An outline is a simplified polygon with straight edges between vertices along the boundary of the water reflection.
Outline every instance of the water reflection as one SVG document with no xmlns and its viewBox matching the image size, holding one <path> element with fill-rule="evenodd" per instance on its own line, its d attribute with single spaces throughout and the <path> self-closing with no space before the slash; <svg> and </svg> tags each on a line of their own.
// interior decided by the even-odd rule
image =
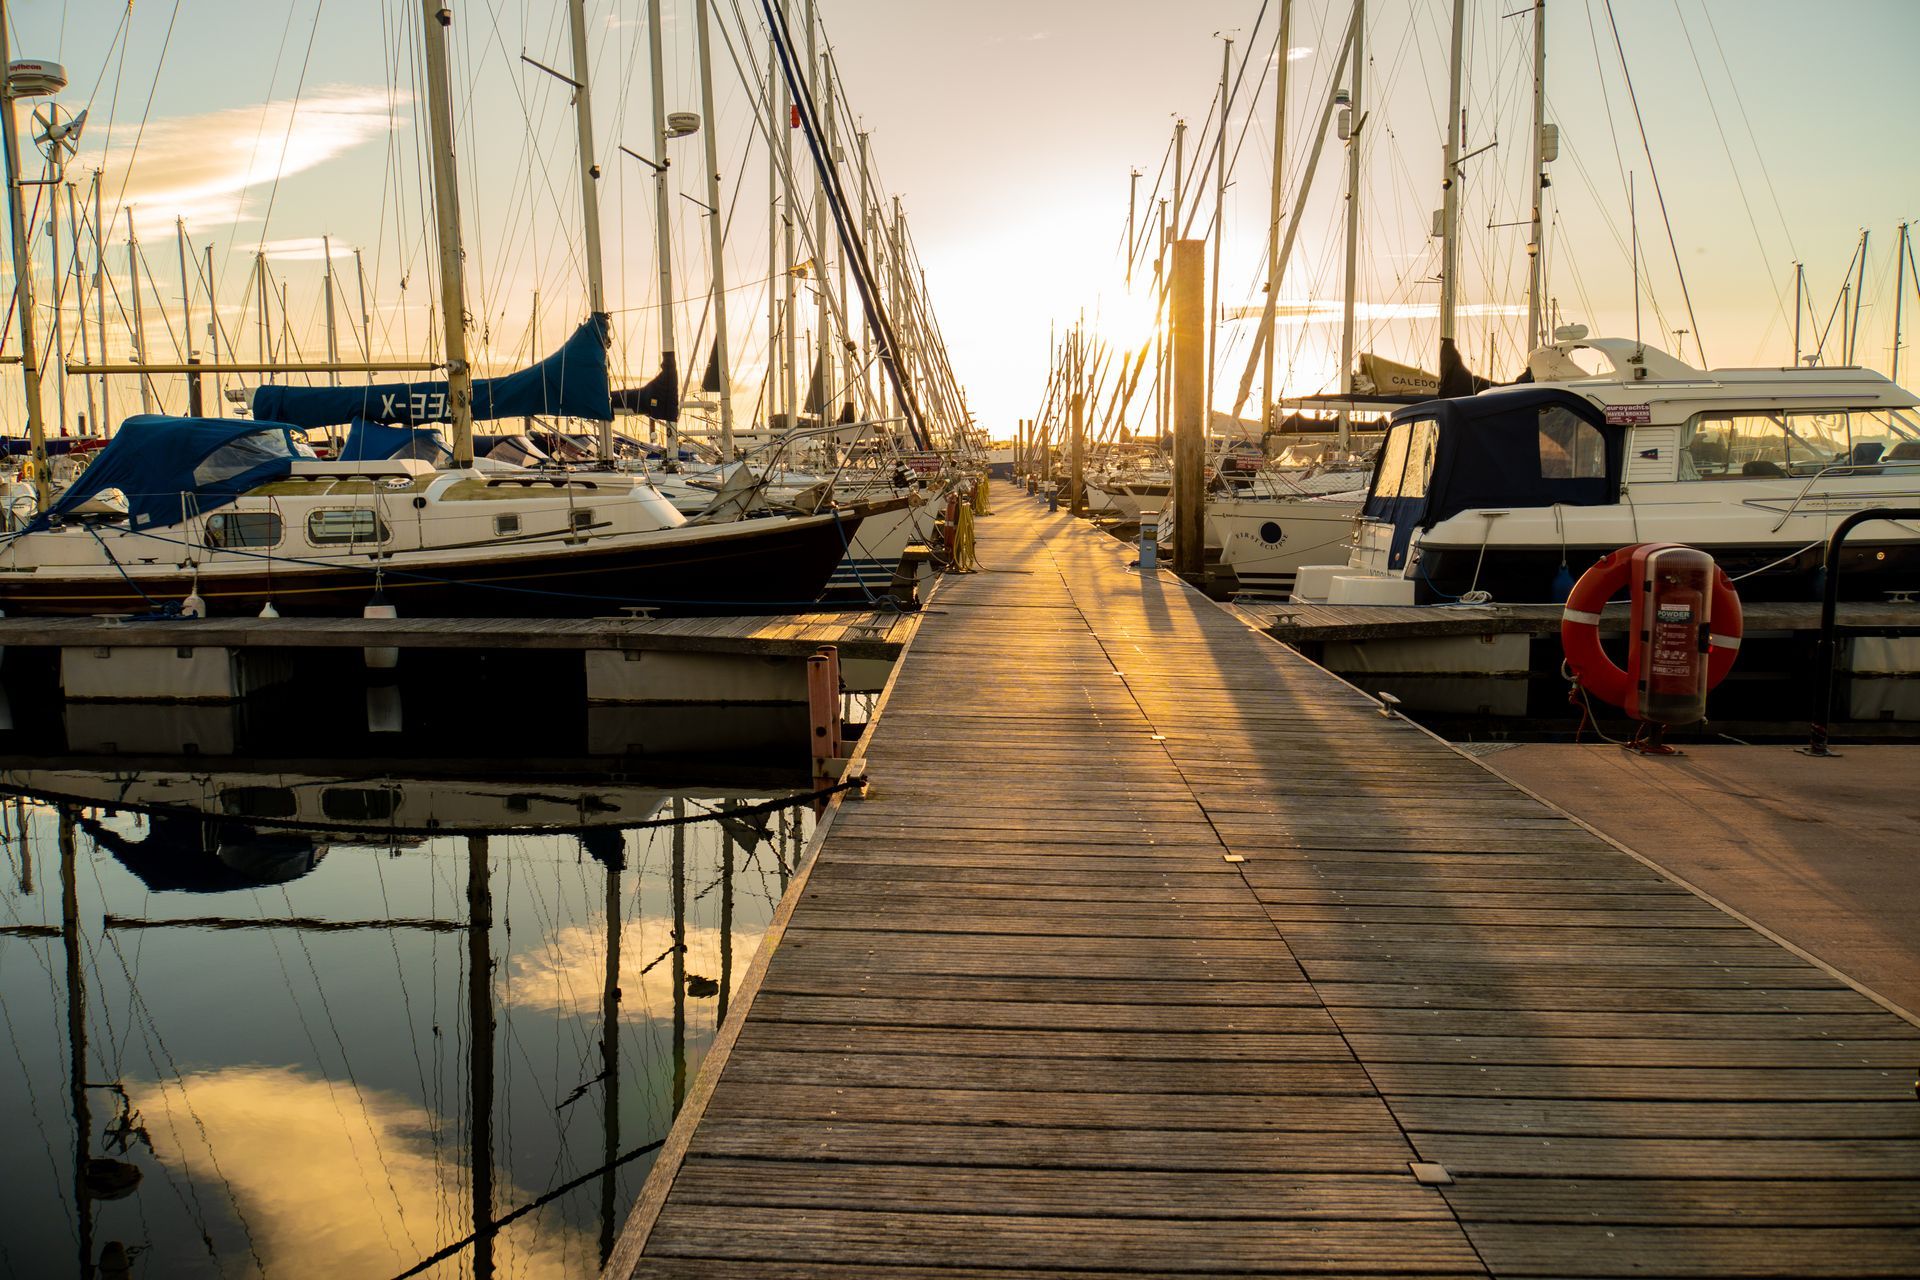
<svg viewBox="0 0 1920 1280">
<path fill-rule="evenodd" d="M 410 772 L 308 760 L 289 770 L 174 755 L 123 763 L 69 755 L 0 771 L 0 848 L 0 1027 L 11 1062 L 0 1079 L 0 1120 L 12 1158 L 0 1165 L 0 1271 L 20 1275 L 551 1276 L 589 1274 L 601 1264 L 790 874 L 812 818 L 786 772 L 733 770 L 726 789 L 672 790 L 568 766 L 450 777 L 449 758 L 409 744 L 405 751 L 434 767 Z"/>
</svg>

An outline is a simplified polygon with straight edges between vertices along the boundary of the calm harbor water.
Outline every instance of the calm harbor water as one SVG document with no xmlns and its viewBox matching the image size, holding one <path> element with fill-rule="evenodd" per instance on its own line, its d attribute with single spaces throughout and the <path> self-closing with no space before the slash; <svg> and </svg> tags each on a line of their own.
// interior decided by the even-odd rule
<svg viewBox="0 0 1920 1280">
<path fill-rule="evenodd" d="M 223 752 L 98 737 L 166 734 L 132 716 L 104 730 L 61 722 L 0 736 L 0 750 L 19 749 L 31 731 L 62 750 L 0 757 L 0 1132 L 8 1135 L 0 1175 L 0 1274 L 12 1276 L 580 1276 L 597 1270 L 765 929 L 812 824 L 803 779 L 785 766 L 713 767 L 717 782 L 700 786 L 684 759 L 664 785 L 631 755 L 594 756 L 584 719 L 496 728 L 487 743 L 509 759 L 473 762 L 477 746 L 387 734 L 331 759 L 250 755 L 244 723 Z M 163 721 L 218 739 L 221 721 L 196 712 Z M 658 735 L 629 717 L 614 734 L 636 743 Z M 515 743 L 538 741 L 542 751 L 512 759 Z"/>
</svg>

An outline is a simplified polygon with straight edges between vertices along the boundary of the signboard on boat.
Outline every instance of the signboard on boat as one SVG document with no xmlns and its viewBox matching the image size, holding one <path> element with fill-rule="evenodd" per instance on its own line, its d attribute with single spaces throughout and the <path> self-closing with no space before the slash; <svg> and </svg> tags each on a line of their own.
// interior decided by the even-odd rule
<svg viewBox="0 0 1920 1280">
<path fill-rule="evenodd" d="M 1649 425 L 1651 421 L 1651 403 L 1613 404 L 1605 406 L 1605 423 L 1611 426 L 1630 426 Z"/>
</svg>

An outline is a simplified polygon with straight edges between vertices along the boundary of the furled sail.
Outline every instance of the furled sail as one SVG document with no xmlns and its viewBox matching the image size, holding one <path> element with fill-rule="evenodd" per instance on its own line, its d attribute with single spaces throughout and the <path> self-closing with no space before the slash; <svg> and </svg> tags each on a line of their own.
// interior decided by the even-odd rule
<svg viewBox="0 0 1920 1280">
<path fill-rule="evenodd" d="M 612 404 L 615 409 L 665 422 L 677 422 L 680 415 L 677 363 L 673 352 L 664 352 L 661 372 L 644 385 L 636 388 L 624 388 L 612 395 Z"/>
<path fill-rule="evenodd" d="M 484 420 L 541 415 L 569 416 L 596 421 L 611 419 L 607 358 L 608 317 L 596 314 L 580 326 L 558 352 L 529 368 L 497 378 L 476 379 L 473 384 L 473 419 Z M 254 391 L 251 408 L 256 419 L 309 427 L 344 425 L 357 420 L 405 427 L 451 420 L 445 380 L 423 382 L 379 384 L 359 387 L 297 387 L 264 384 Z"/>
<path fill-rule="evenodd" d="M 1432 397 L 1440 393 L 1441 378 L 1416 367 L 1389 360 L 1370 352 L 1359 354 L 1355 391 L 1363 395 Z"/>
</svg>

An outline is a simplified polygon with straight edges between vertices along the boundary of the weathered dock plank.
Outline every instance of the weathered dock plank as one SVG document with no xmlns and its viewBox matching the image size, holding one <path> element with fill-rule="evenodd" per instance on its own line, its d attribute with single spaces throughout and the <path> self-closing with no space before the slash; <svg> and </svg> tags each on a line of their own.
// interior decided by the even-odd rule
<svg viewBox="0 0 1920 1280">
<path fill-rule="evenodd" d="M 1920 1032 L 1845 982 L 1514 787 L 1165 576 L 1140 578 L 1122 546 L 1017 499 L 980 526 L 980 556 L 990 571 L 943 583 L 862 747 L 872 786 L 829 813 L 718 1043 L 615 1251 L 610 1276 L 1289 1275 L 1884 1275 L 1920 1273 L 1920 1112 L 1910 1097 Z M 1412 1161 L 1444 1164 L 1452 1185 L 1421 1185 Z"/>
</svg>

